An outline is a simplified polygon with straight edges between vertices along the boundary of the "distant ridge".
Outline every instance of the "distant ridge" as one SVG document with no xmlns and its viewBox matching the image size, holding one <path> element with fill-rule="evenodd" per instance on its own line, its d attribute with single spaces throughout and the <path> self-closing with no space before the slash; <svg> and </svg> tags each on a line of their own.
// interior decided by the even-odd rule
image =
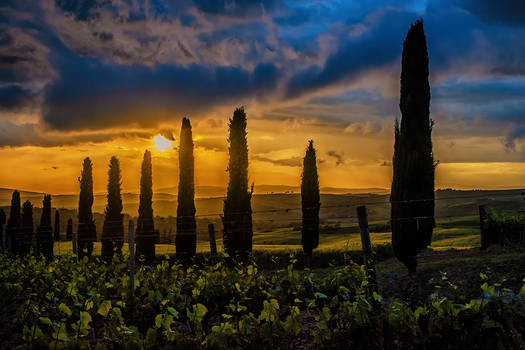
<svg viewBox="0 0 525 350">
<path fill-rule="evenodd" d="M 452 210 L 457 210 L 466 215 L 472 215 L 478 212 L 478 205 L 489 203 L 498 208 L 516 210 L 525 206 L 521 189 L 495 190 L 459 190 L 446 189 L 436 191 L 436 205 L 441 216 L 448 212 L 460 215 Z M 378 203 L 371 212 L 378 218 L 388 218 L 390 214 L 389 194 L 386 189 L 370 188 L 355 189 L 333 188 L 328 188 L 321 189 L 321 214 L 326 215 L 348 215 L 348 203 Z M 255 189 L 256 194 L 252 200 L 253 210 L 300 208 L 301 204 L 301 197 L 298 187 L 290 186 L 268 185 L 262 185 Z M 223 212 L 224 198 L 223 188 L 219 186 L 205 186 L 197 188 L 199 194 L 195 201 L 198 215 L 205 215 L 207 221 L 219 218 L 212 215 Z M 173 188 L 161 188 L 154 192 L 153 201 L 154 215 L 166 218 L 175 218 L 177 211 L 177 195 L 172 193 Z M 52 207 L 72 211 L 67 214 L 76 217 L 75 211 L 78 207 L 78 194 L 52 194 Z M 123 200 L 124 213 L 134 217 L 138 214 L 139 193 L 126 192 L 122 194 Z M 98 225 L 102 223 L 107 200 L 105 193 L 96 193 L 94 197 L 93 212 L 98 214 Z M 30 200 L 37 209 L 42 208 L 43 193 L 32 191 L 21 190 L 21 201 Z M 13 189 L 0 188 L 0 206 L 8 212 Z M 279 214 L 283 218 L 298 217 L 300 211 Z M 256 218 L 274 218 L 275 213 L 270 214 L 257 214 Z M 339 206 L 335 212 L 333 208 L 324 210 L 325 206 Z"/>
<path fill-rule="evenodd" d="M 347 188 L 325 187 L 320 187 L 321 193 L 332 194 L 362 194 L 366 193 L 377 194 L 382 194 L 389 193 L 389 190 L 384 188 Z M 263 184 L 254 186 L 254 194 L 299 193 L 300 191 L 300 186 L 278 185 L 269 185 Z M 223 197 L 227 189 L 225 187 L 217 186 L 196 186 L 195 190 L 197 197 Z M 156 193 L 163 193 L 175 195 L 177 194 L 177 186 L 161 188 L 154 191 Z"/>
</svg>

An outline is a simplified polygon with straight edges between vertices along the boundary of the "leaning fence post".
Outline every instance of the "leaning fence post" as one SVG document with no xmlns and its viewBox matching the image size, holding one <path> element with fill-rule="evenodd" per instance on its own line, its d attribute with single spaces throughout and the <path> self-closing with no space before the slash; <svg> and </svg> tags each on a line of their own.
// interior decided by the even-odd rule
<svg viewBox="0 0 525 350">
<path fill-rule="evenodd" d="M 367 213 L 366 206 L 357 206 L 357 212 L 361 236 L 362 247 L 365 257 L 365 266 L 367 273 L 368 279 L 369 293 L 371 294 L 378 291 L 376 276 L 376 271 L 375 262 L 372 251 L 367 217 Z"/>
<path fill-rule="evenodd" d="M 487 231 L 485 227 L 485 222 L 488 217 L 488 215 L 483 205 L 479 205 L 480 226 L 481 249 L 485 249 L 488 248 L 489 244 L 487 235 Z"/>
<path fill-rule="evenodd" d="M 135 263 L 134 241 L 134 223 L 131 219 L 129 222 L 129 231 L 128 242 L 129 248 L 130 270 L 130 279 L 131 293 L 133 297 L 134 295 L 134 285 Z"/>
<path fill-rule="evenodd" d="M 74 232 L 72 235 L 72 244 L 73 254 L 76 255 L 77 255 L 77 241 L 78 237 L 77 236 L 77 232 Z"/>
<path fill-rule="evenodd" d="M 6 229 L 7 225 L 5 224 L 3 224 L 2 227 L 2 249 L 3 253 L 6 253 Z"/>
<path fill-rule="evenodd" d="M 210 249 L 212 261 L 214 262 L 217 255 L 216 241 L 215 238 L 214 224 L 213 223 L 209 223 L 211 224 L 208 224 L 209 237 L 210 245 Z"/>
</svg>

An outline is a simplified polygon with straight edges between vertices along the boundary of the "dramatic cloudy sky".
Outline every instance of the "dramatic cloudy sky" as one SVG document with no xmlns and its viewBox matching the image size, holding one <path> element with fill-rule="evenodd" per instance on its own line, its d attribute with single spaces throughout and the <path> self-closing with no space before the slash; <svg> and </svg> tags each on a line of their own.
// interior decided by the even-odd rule
<svg viewBox="0 0 525 350">
<path fill-rule="evenodd" d="M 142 152 L 149 147 L 153 152 L 155 188 L 176 185 L 178 176 L 176 148 L 181 118 L 187 115 L 192 121 L 196 147 L 196 181 L 198 185 L 224 185 L 226 181 L 227 122 L 236 106 L 245 106 L 247 113 L 250 156 L 250 179 L 257 184 L 299 184 L 300 164 L 308 139 L 314 139 L 318 152 L 321 185 L 336 187 L 390 187 L 394 120 L 398 115 L 400 58 L 403 39 L 412 21 L 423 18 L 429 49 L 432 93 L 431 114 L 435 121 L 434 140 L 438 187 L 477 188 L 525 187 L 525 3 L 521 0 L 368 1 L 338 0 L 51 0 L 35 1 L 3 0 L 0 9 L 0 186 L 57 193 L 76 193 L 82 158 L 92 156 L 95 168 L 95 191 L 105 189 L 107 164 L 111 155 L 117 155 L 122 161 L 124 190 L 136 191 Z M 174 140 L 174 148 L 161 152 L 152 145 L 156 134 Z"/>
</svg>

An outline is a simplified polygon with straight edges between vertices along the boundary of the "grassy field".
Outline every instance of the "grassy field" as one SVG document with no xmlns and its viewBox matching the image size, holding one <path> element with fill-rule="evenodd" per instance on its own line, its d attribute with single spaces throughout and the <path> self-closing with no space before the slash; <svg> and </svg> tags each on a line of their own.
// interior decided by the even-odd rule
<svg viewBox="0 0 525 350">
<path fill-rule="evenodd" d="M 480 246 L 479 228 L 476 217 L 465 217 L 452 220 L 438 221 L 433 236 L 431 248 L 435 250 L 458 249 L 468 249 Z M 253 250 L 295 251 L 302 250 L 300 227 L 284 227 L 262 232 L 254 232 L 253 245 Z M 333 250 L 361 250 L 360 234 L 355 224 L 339 224 L 327 233 L 320 234 L 320 243 L 318 249 L 322 251 Z M 371 231 L 371 240 L 373 245 L 391 243 L 391 232 L 375 232 Z M 156 251 L 157 255 L 171 254 L 175 253 L 175 244 L 156 244 Z M 62 254 L 73 251 L 71 242 L 60 242 L 54 246 L 55 254 Z M 205 240 L 200 240 L 197 245 L 197 252 L 209 252 L 209 242 Z M 222 233 L 217 232 L 217 249 L 222 251 Z M 95 241 L 94 254 L 100 255 L 101 243 Z M 379 225 L 381 222 L 371 222 L 369 226 Z M 124 253 L 129 248 L 124 244 Z"/>
</svg>

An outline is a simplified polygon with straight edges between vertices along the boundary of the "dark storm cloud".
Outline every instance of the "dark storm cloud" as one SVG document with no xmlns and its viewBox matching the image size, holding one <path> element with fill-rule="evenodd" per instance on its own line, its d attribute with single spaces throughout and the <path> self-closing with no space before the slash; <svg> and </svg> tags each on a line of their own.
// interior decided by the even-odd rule
<svg viewBox="0 0 525 350">
<path fill-rule="evenodd" d="M 525 26 L 525 2 L 521 0 L 465 0 L 463 4 L 465 9 L 484 20 L 493 23 L 499 23 L 514 26 Z"/>
<path fill-rule="evenodd" d="M 119 138 L 151 138 L 152 134 L 148 132 L 120 132 L 98 133 L 69 134 L 67 133 L 56 133 L 43 130 L 37 125 L 31 123 L 19 124 L 14 124 L 8 121 L 0 121 L 0 147 L 34 146 L 47 147 L 53 147 L 69 145 L 76 145 L 88 142 L 99 143 L 113 140 Z"/>
<path fill-rule="evenodd" d="M 16 111 L 27 107 L 31 107 L 35 105 L 37 97 L 35 93 L 25 89 L 18 85 L 8 85 L 4 86 L 0 86 L 0 110 L 5 110 Z"/>
<path fill-rule="evenodd" d="M 427 36 L 431 69 L 432 94 L 434 110 L 445 109 L 453 116 L 486 118 L 497 124 L 493 129 L 504 135 L 502 123 L 524 118 L 523 81 L 515 78 L 525 75 L 525 35 L 523 1 L 428 0 L 384 1 L 379 4 L 373 1 L 193 0 L 170 1 L 94 0 L 16 1 L 9 0 L 0 5 L 0 108 L 4 111 L 17 111 L 27 106 L 42 107 L 42 127 L 64 131 L 79 130 L 98 130 L 111 127 L 136 125 L 152 127 L 188 115 L 198 118 L 220 105 L 237 105 L 254 99 L 267 105 L 275 104 L 274 112 L 262 111 L 267 118 L 330 121 L 348 126 L 345 132 L 377 132 L 376 122 L 381 118 L 392 119 L 397 102 L 390 96 L 384 96 L 380 86 L 352 87 L 344 91 L 315 95 L 320 90 L 340 87 L 343 83 L 352 83 L 378 68 L 393 71 L 385 80 L 397 89 L 402 42 L 411 23 L 422 16 Z M 329 107 L 348 104 L 375 106 L 373 116 L 366 120 L 349 112 L 338 114 Z M 307 103 L 291 109 L 279 104 L 284 100 L 301 97 L 313 93 Z M 483 76 L 510 76 L 506 81 Z M 462 79 L 478 74 L 477 80 Z M 476 73 L 469 72 L 470 66 L 476 66 Z"/>
<path fill-rule="evenodd" d="M 262 14 L 266 11 L 268 11 L 279 5 L 283 1 L 273 0 L 201 0 L 195 2 L 196 7 L 205 13 L 240 16 L 250 14 Z"/>
<path fill-rule="evenodd" d="M 243 98 L 254 96 L 271 91 L 277 82 L 278 70 L 271 64 L 259 65 L 251 72 L 236 67 L 218 67 L 212 68 L 195 65 L 184 67 L 173 65 L 159 65 L 152 67 L 140 65 L 128 66 L 105 63 L 95 59 L 77 57 L 64 63 L 60 72 L 61 78 L 49 85 L 46 89 L 43 118 L 48 125 L 57 129 L 65 130 L 105 128 L 116 125 L 125 125 L 131 123 L 142 125 L 152 125 L 167 118 L 189 114 L 196 114 L 206 108 L 219 104 L 242 102 Z"/>
<path fill-rule="evenodd" d="M 463 79 L 453 78 L 445 81 L 432 89 L 433 106 L 437 111 L 441 108 L 458 117 L 471 119 L 475 117 L 481 118 L 487 121 L 498 122 L 521 121 L 525 119 L 525 77 L 490 77 L 486 78 L 477 78 Z"/>
<path fill-rule="evenodd" d="M 407 29 L 407 24 L 414 20 L 414 15 L 396 10 L 384 12 L 377 26 L 372 27 L 370 31 L 357 38 L 352 38 L 341 46 L 339 50 L 329 56 L 323 67 L 313 66 L 297 73 L 290 81 L 287 86 L 287 95 L 292 98 L 313 90 L 319 89 L 352 77 L 367 70 L 380 67 L 394 60 L 400 55 L 402 38 Z"/>
<path fill-rule="evenodd" d="M 486 104 L 490 102 L 506 100 L 525 100 L 525 78 L 519 77 L 489 77 L 487 78 L 475 78 L 471 79 L 459 78 L 452 78 L 447 80 L 432 88 L 432 98 L 435 100 L 444 100 L 448 102 L 454 101 L 481 104 Z"/>
</svg>

